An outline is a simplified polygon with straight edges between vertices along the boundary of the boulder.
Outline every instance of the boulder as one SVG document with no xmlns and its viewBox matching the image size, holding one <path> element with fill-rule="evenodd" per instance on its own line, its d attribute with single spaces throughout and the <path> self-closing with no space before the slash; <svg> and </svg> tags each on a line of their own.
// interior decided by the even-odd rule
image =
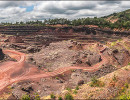
<svg viewBox="0 0 130 100">
<path fill-rule="evenodd" d="M 3 60 L 5 55 L 0 47 L 0 60 Z"/>
<path fill-rule="evenodd" d="M 78 83 L 78 85 L 80 85 L 84 84 L 84 80 L 79 80 Z"/>
<path fill-rule="evenodd" d="M 33 90 L 32 86 L 27 86 L 27 87 L 20 89 L 23 91 L 30 93 L 32 90 L 33 92 Z"/>
<path fill-rule="evenodd" d="M 98 54 L 89 54 L 87 57 L 88 61 L 86 62 L 90 65 L 93 65 L 101 61 L 102 60 L 100 55 Z"/>
<path fill-rule="evenodd" d="M 34 53 L 39 51 L 38 47 L 34 46 L 28 46 L 30 47 L 26 47 L 28 48 L 26 49 L 28 53 Z"/>
</svg>

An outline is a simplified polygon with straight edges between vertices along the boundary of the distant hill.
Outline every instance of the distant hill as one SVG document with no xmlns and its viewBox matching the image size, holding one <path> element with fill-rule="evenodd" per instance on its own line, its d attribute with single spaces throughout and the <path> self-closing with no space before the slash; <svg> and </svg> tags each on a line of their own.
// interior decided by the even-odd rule
<svg viewBox="0 0 130 100">
<path fill-rule="evenodd" d="M 114 13 L 107 16 L 101 17 L 104 18 L 109 21 L 113 23 L 118 21 L 120 20 L 125 21 L 130 21 L 130 9 L 128 9 L 128 10 L 117 13 Z M 115 21 L 113 22 L 113 20 L 117 20 Z"/>
<path fill-rule="evenodd" d="M 114 13 L 107 16 L 101 17 L 103 18 L 111 23 L 113 23 L 112 27 L 117 28 L 123 28 L 121 27 L 125 28 L 130 29 L 130 9 L 117 13 Z"/>
</svg>

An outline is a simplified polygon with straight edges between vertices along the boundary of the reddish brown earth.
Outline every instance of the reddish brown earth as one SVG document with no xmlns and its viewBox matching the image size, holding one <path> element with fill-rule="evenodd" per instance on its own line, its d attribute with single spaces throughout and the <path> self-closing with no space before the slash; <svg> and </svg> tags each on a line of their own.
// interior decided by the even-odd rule
<svg viewBox="0 0 130 100">
<path fill-rule="evenodd" d="M 102 61 L 96 64 L 92 67 L 83 67 L 77 66 L 63 67 L 56 70 L 52 72 L 46 72 L 46 73 L 43 71 L 39 71 L 36 67 L 25 62 L 26 55 L 23 53 L 11 50 L 4 50 L 4 53 L 10 55 L 11 57 L 16 59 L 17 61 L 18 62 L 13 62 L 11 61 L 2 63 L 0 66 L 0 91 L 1 91 L 6 87 L 11 84 L 15 82 L 18 82 L 22 80 L 32 79 L 36 79 L 45 77 L 49 77 L 56 76 L 65 72 L 72 69 L 81 69 L 85 70 L 89 72 L 97 71 L 101 66 L 102 65 L 105 63 L 107 63 L 107 58 L 101 53 L 103 52 L 98 53 L 101 55 Z M 100 51 L 104 51 L 106 47 L 102 47 L 104 48 L 100 48 L 99 47 Z"/>
</svg>

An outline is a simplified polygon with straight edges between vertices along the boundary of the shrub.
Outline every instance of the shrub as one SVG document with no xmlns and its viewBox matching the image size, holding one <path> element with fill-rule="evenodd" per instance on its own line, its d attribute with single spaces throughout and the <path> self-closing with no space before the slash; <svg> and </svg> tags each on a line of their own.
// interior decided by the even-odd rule
<svg viewBox="0 0 130 100">
<path fill-rule="evenodd" d="M 59 78 L 60 77 L 56 77 L 57 81 Z"/>
<path fill-rule="evenodd" d="M 121 92 L 125 92 L 126 88 L 124 87 L 123 86 Z"/>
<path fill-rule="evenodd" d="M 72 95 L 70 93 L 66 93 L 68 94 L 65 94 L 65 100 L 74 100 Z"/>
<path fill-rule="evenodd" d="M 74 89 L 79 90 L 79 86 L 75 86 L 77 87 Z"/>
<path fill-rule="evenodd" d="M 90 86 L 93 87 L 100 87 L 104 86 L 104 83 L 100 81 L 94 77 L 91 79 L 91 81 Z"/>
<path fill-rule="evenodd" d="M 77 94 L 77 91 L 75 90 L 72 92 L 75 94 Z"/>
<path fill-rule="evenodd" d="M 129 87 L 128 83 L 125 83 L 124 85 L 127 89 Z"/>
<path fill-rule="evenodd" d="M 124 94 L 126 95 L 121 95 L 119 98 L 119 100 L 130 100 L 130 95 L 128 95 Z"/>
<path fill-rule="evenodd" d="M 71 88 L 66 88 L 66 90 L 71 91 Z"/>
<path fill-rule="evenodd" d="M 38 95 L 36 95 L 34 100 L 40 100 L 40 96 Z"/>
<path fill-rule="evenodd" d="M 71 72 L 75 72 L 77 70 L 72 69 Z"/>
<path fill-rule="evenodd" d="M 118 82 L 116 81 L 118 80 L 116 76 L 114 75 L 112 79 L 114 82 Z"/>
<path fill-rule="evenodd" d="M 22 100 L 30 100 L 31 99 L 29 95 L 26 94 L 22 96 Z"/>
<path fill-rule="evenodd" d="M 59 95 L 58 100 L 62 100 L 64 99 L 60 96 Z"/>
<path fill-rule="evenodd" d="M 50 95 L 51 99 L 55 99 L 56 98 L 54 94 L 52 94 Z"/>
</svg>

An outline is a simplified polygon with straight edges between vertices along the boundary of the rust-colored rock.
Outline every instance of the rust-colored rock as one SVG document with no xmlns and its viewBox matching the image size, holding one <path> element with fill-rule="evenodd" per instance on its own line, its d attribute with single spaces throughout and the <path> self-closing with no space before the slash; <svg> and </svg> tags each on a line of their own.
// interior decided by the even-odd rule
<svg viewBox="0 0 130 100">
<path fill-rule="evenodd" d="M 23 43 L 24 42 L 21 37 L 17 36 L 10 36 L 8 39 L 9 42 L 12 43 Z"/>
</svg>

